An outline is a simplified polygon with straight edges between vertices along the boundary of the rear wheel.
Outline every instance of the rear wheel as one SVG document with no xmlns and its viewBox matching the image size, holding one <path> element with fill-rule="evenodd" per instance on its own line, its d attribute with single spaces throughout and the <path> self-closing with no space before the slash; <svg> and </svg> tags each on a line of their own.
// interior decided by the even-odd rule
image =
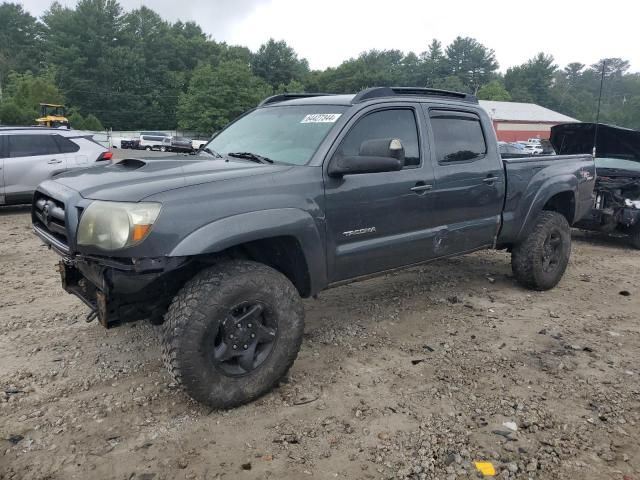
<svg viewBox="0 0 640 480">
<path fill-rule="evenodd" d="M 542 211 L 533 228 L 524 241 L 514 247 L 512 253 L 512 270 L 519 283 L 528 288 L 536 290 L 548 290 L 557 285 L 563 276 L 569 261 L 571 250 L 571 236 L 570 227 L 565 217 L 557 212 L 549 211 Z"/>
<path fill-rule="evenodd" d="M 145 148 L 146 151 L 150 151 L 153 149 L 149 146 L 148 146 L 146 147 Z"/>
<path fill-rule="evenodd" d="M 637 249 L 640 249 L 640 228 L 636 229 L 630 233 L 630 241 L 631 245 Z"/>
<path fill-rule="evenodd" d="M 302 303 L 296 289 L 284 275 L 265 265 L 248 261 L 233 261 L 203 270 L 185 285 L 175 298 L 166 316 L 163 331 L 163 355 L 165 364 L 173 377 L 193 399 L 215 408 L 230 408 L 253 400 L 272 389 L 291 367 L 298 353 L 302 338 L 304 324 Z"/>
</svg>

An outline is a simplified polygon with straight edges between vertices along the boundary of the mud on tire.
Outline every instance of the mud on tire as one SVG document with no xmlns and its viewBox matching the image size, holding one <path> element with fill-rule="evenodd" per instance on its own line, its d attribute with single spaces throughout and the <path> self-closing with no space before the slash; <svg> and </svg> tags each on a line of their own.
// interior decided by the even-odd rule
<svg viewBox="0 0 640 480">
<path fill-rule="evenodd" d="M 570 227 L 565 217 L 557 212 L 549 211 L 542 211 L 538 217 L 534 226 L 524 241 L 514 247 L 512 253 L 512 270 L 518 282 L 529 289 L 540 290 L 548 290 L 557 285 L 563 276 L 569 261 L 571 250 L 571 236 Z"/>
<path fill-rule="evenodd" d="M 163 360 L 173 378 L 194 399 L 215 408 L 231 408 L 253 400 L 271 390 L 288 371 L 297 356 L 303 335 L 304 321 L 303 307 L 297 290 L 283 274 L 263 264 L 242 260 L 226 262 L 203 270 L 185 284 L 174 299 L 165 317 L 162 335 Z"/>
</svg>

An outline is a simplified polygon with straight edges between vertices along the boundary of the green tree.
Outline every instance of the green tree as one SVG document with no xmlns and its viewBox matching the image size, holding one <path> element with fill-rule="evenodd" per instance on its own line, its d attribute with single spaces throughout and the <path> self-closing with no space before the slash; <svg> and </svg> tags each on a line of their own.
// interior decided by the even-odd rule
<svg viewBox="0 0 640 480">
<path fill-rule="evenodd" d="M 34 112 L 31 110 L 20 108 L 17 104 L 10 100 L 6 100 L 0 103 L 0 125 L 32 125 L 34 122 Z"/>
<path fill-rule="evenodd" d="M 43 20 L 46 26 L 45 43 L 49 59 L 56 64 L 57 81 L 70 103 L 84 112 L 101 113 L 109 125 L 117 124 L 125 110 L 131 108 L 121 102 L 120 96 L 116 95 L 123 87 L 128 89 L 132 86 L 127 77 L 121 77 L 124 69 L 120 68 L 124 64 L 131 68 L 131 57 L 116 49 L 121 46 L 122 9 L 115 0 L 80 0 L 74 10 L 63 7 L 55 2 L 44 15 Z"/>
<path fill-rule="evenodd" d="M 353 93 L 368 87 L 381 86 L 393 86 L 401 83 L 404 54 L 398 50 L 371 50 L 361 54 L 356 58 L 349 59 L 336 68 L 329 68 L 315 77 L 317 90 L 333 93 Z"/>
<path fill-rule="evenodd" d="M 55 85 L 52 78 L 46 75 L 36 76 L 29 72 L 24 74 L 10 73 L 4 90 L 0 112 L 0 123 L 11 124 L 32 125 L 40 115 L 39 108 L 39 103 L 64 103 L 64 97 Z"/>
<path fill-rule="evenodd" d="M 553 56 L 540 53 L 533 58 L 529 60 L 524 64 L 514 67 L 508 69 L 504 79 L 506 89 L 508 90 L 515 101 L 528 102 L 533 102 L 545 106 L 550 107 L 554 104 L 551 97 L 551 88 L 555 73 L 558 67 L 554 64 L 554 60 Z"/>
<path fill-rule="evenodd" d="M 458 76 L 451 75 L 443 78 L 437 78 L 433 80 L 432 86 L 433 88 L 452 91 L 463 92 L 467 92 L 470 90 L 468 88 L 462 81 Z"/>
<path fill-rule="evenodd" d="M 467 90 L 475 93 L 483 85 L 489 82 L 499 66 L 495 58 L 495 52 L 487 48 L 476 40 L 469 37 L 462 37 L 458 36 L 446 49 L 446 57 L 449 70 L 449 74 L 458 77 Z"/>
<path fill-rule="evenodd" d="M 448 63 L 443 51 L 441 42 L 436 39 L 433 39 L 427 50 L 421 53 L 420 58 L 422 62 L 422 68 L 424 76 L 424 84 L 428 87 L 434 87 L 438 83 L 442 83 L 443 79 L 449 75 L 449 68 Z"/>
<path fill-rule="evenodd" d="M 262 99 L 271 94 L 272 89 L 266 82 L 253 74 L 249 66 L 238 61 L 224 61 L 216 68 L 206 64 L 199 65 L 194 71 L 187 92 L 181 95 L 178 106 L 178 125 L 180 129 L 205 133 L 211 133 L 223 127 L 246 110 L 256 106 Z"/>
<path fill-rule="evenodd" d="M 270 39 L 265 44 L 261 45 L 257 52 L 252 56 L 251 65 L 254 74 L 262 78 L 276 90 L 280 84 L 288 84 L 291 80 L 304 81 L 309 73 L 309 66 L 306 59 L 299 59 L 294 49 L 287 45 L 285 41 L 277 41 Z"/>
<path fill-rule="evenodd" d="M 93 131 L 102 131 L 105 129 L 104 128 L 102 124 L 98 118 L 94 115 L 90 114 L 85 117 L 84 122 L 84 127 L 86 130 Z"/>
<path fill-rule="evenodd" d="M 478 91 L 478 98 L 482 100 L 507 101 L 511 101 L 511 96 L 504 86 L 503 83 L 498 80 L 494 80 L 482 86 Z"/>
<path fill-rule="evenodd" d="M 14 71 L 22 73 L 29 71 L 39 73 L 43 60 L 43 53 L 40 45 L 42 30 L 42 25 L 31 15 L 25 11 L 21 5 L 13 3 L 1 3 L 0 8 L 0 93 L 10 71 Z"/>
<path fill-rule="evenodd" d="M 103 131 L 104 129 L 103 125 L 95 115 L 90 114 L 84 117 L 77 111 L 73 111 L 68 117 L 71 127 L 78 130 L 99 131 Z"/>
<path fill-rule="evenodd" d="M 300 82 L 296 80 L 292 80 L 287 84 L 282 84 L 278 86 L 275 93 L 296 93 L 305 92 L 305 85 Z"/>
</svg>

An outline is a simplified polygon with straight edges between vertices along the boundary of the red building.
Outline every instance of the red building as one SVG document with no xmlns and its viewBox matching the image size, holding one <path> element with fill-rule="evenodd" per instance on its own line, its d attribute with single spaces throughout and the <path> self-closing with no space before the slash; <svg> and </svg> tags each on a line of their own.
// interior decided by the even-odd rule
<svg viewBox="0 0 640 480">
<path fill-rule="evenodd" d="M 480 100 L 480 104 L 487 112 L 492 120 L 498 140 L 507 142 L 524 141 L 533 138 L 548 139 L 550 135 L 550 127 L 562 123 L 576 123 L 578 120 L 538 105 L 530 103 L 491 101 Z"/>
</svg>

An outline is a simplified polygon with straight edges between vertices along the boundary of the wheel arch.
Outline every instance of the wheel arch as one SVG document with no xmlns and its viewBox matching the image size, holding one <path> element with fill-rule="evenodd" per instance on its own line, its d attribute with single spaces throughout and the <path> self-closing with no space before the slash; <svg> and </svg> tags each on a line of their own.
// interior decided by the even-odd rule
<svg viewBox="0 0 640 480">
<path fill-rule="evenodd" d="M 517 236 L 516 243 L 521 242 L 527 235 L 534 225 L 539 214 L 543 211 L 554 211 L 563 215 L 571 226 L 576 220 L 576 198 L 577 180 L 575 176 L 571 175 L 559 177 L 555 177 L 539 188 L 538 192 L 531 203 Z"/>
<path fill-rule="evenodd" d="M 235 258 L 246 258 L 268 265 L 284 274 L 294 285 L 302 297 L 308 297 L 317 293 L 327 285 L 327 277 L 323 235 L 310 214 L 298 209 L 287 208 L 258 211 L 227 217 L 204 226 L 185 237 L 168 256 L 189 257 L 198 257 L 225 256 Z"/>
</svg>

